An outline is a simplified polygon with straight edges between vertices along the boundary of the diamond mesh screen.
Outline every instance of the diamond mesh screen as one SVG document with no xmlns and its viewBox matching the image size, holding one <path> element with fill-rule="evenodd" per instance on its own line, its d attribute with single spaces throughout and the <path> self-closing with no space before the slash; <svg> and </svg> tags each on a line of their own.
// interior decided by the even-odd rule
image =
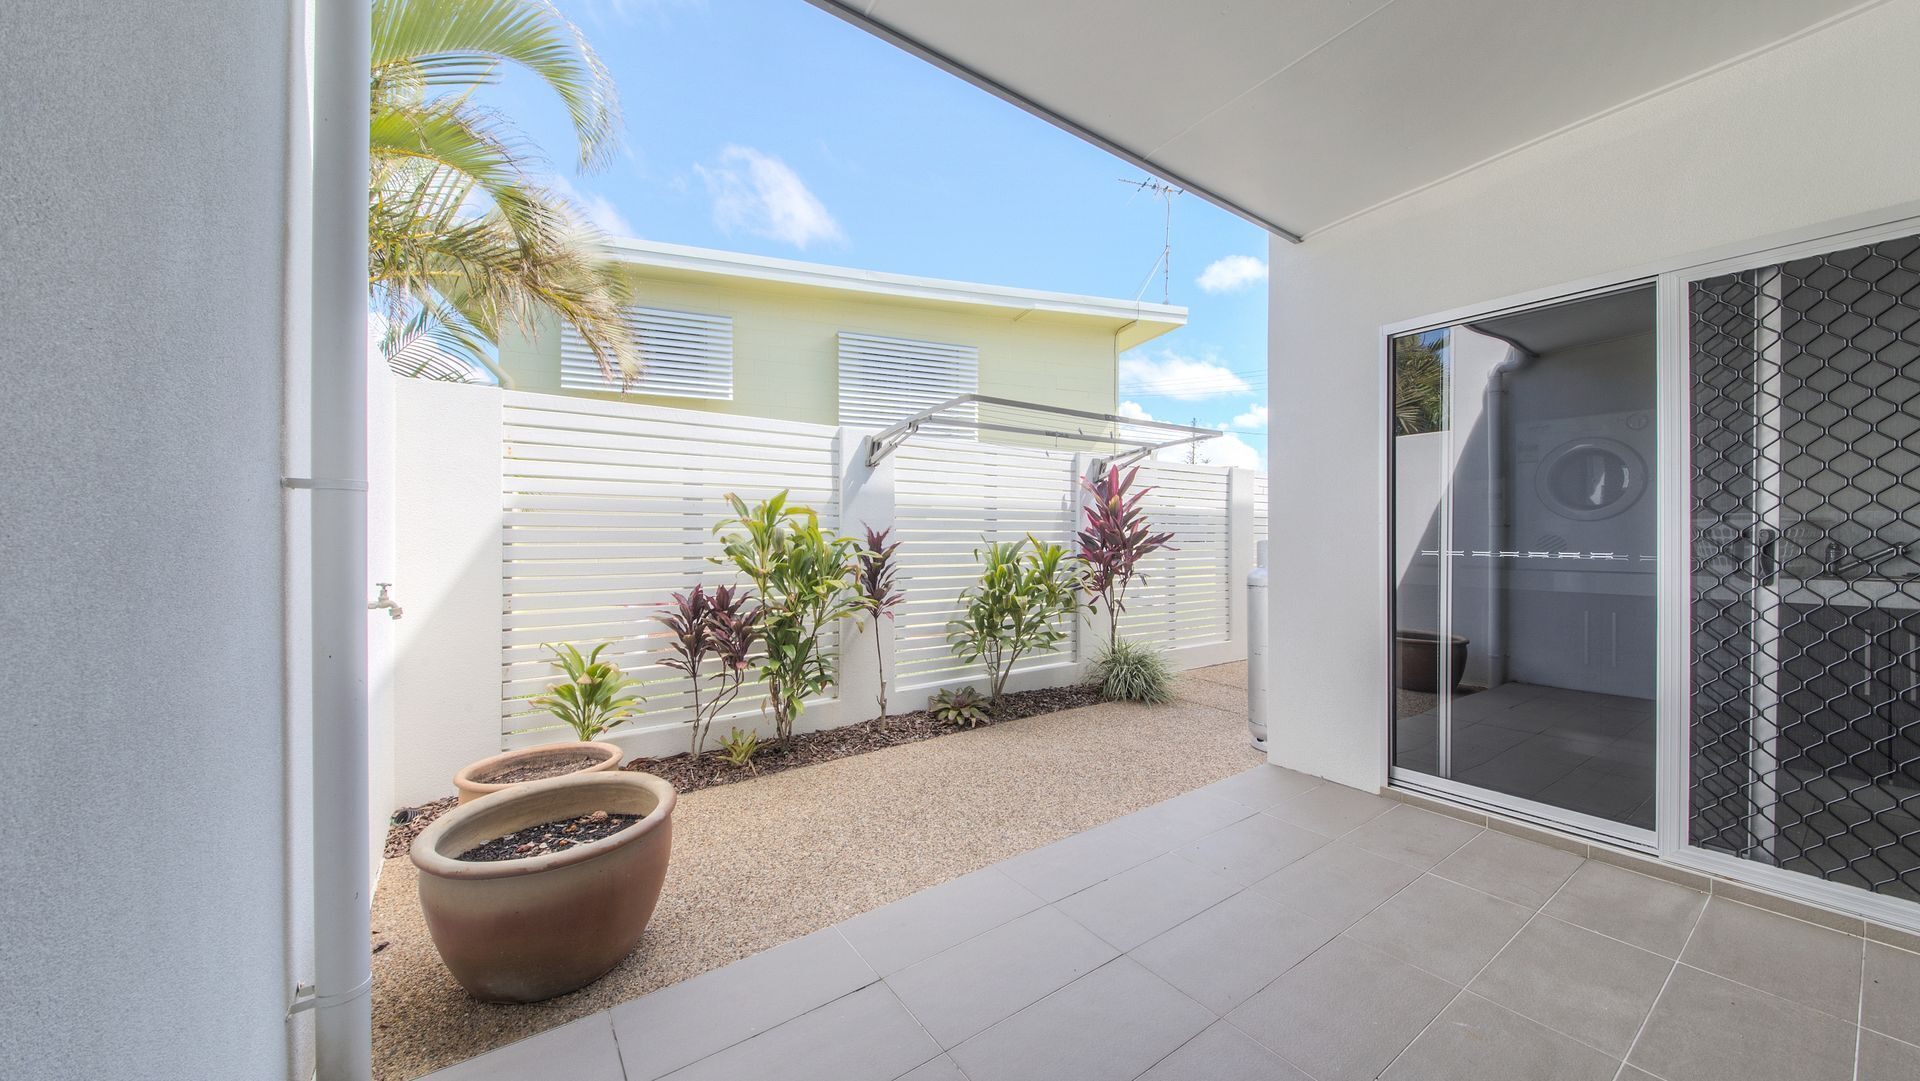
<svg viewBox="0 0 1920 1081">
<path fill-rule="evenodd" d="M 1690 287 L 1693 650 L 1691 739 L 1691 839 L 1695 845 L 1892 895 L 1920 900 L 1920 237 L 1910 237 L 1695 282 Z"/>
</svg>

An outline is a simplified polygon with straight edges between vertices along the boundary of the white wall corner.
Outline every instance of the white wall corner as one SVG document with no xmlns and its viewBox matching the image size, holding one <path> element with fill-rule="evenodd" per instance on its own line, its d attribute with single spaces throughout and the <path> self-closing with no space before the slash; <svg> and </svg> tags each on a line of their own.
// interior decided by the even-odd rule
<svg viewBox="0 0 1920 1081">
<path fill-rule="evenodd" d="M 405 607 L 405 617 L 393 625 L 393 805 L 412 805 L 453 794 L 451 775 L 466 764 L 501 750 L 501 691 L 503 523 L 502 498 L 503 392 L 496 388 L 402 378 L 395 383 L 394 495 L 397 513 L 394 535 L 394 597 Z"/>
</svg>

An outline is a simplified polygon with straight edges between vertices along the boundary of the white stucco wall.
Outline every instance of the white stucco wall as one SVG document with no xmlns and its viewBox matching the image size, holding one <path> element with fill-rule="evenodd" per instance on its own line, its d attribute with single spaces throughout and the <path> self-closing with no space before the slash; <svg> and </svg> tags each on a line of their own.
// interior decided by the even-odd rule
<svg viewBox="0 0 1920 1081">
<path fill-rule="evenodd" d="M 389 798 L 389 809 L 451 795 L 453 774 L 462 766 L 500 751 L 501 553 L 501 392 L 496 388 L 395 379 L 394 496 L 398 517 L 393 535 L 395 593 L 406 616 L 392 627 L 392 785 L 373 789 L 373 799 Z"/>
<path fill-rule="evenodd" d="M 1274 520 L 1305 524 L 1273 531 L 1272 760 L 1345 783 L 1373 787 L 1385 781 L 1387 539 L 1384 521 L 1381 325 L 1598 277 L 1628 277 L 1690 261 L 1689 256 L 1830 222 L 1856 226 L 1912 214 L 1920 194 L 1920 142 L 1910 137 L 1920 84 L 1911 44 L 1920 38 L 1920 0 L 1895 0 L 1844 22 L 1595 121 L 1293 245 L 1276 240 L 1271 251 L 1271 496 Z"/>
<path fill-rule="evenodd" d="M 282 452 L 291 50 L 296 6 L 244 0 L 161 0 L 84 3 L 15 0 L 0 14 L 0 352 L 0 685 L 7 737 L 0 768 L 0 1077 L 40 1081 L 274 1079 L 301 1069 L 287 1014 L 299 905 L 290 888 L 288 775 L 299 734 L 285 723 Z"/>
</svg>

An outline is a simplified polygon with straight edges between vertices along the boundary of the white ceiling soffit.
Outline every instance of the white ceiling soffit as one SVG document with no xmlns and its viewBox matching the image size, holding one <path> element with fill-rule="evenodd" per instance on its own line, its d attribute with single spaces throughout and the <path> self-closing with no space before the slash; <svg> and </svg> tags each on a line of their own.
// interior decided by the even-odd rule
<svg viewBox="0 0 1920 1081">
<path fill-rule="evenodd" d="M 1522 146 L 1878 3 L 1851 0 L 1171 0 L 809 0 L 815 4 L 1292 240 Z"/>
</svg>

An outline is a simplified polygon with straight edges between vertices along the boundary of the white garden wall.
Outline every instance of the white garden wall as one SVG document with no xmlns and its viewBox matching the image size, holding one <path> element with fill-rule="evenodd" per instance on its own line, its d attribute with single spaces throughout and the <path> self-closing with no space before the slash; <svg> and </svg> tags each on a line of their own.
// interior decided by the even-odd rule
<svg viewBox="0 0 1920 1081">
<path fill-rule="evenodd" d="M 1068 545 L 1081 512 L 1078 479 L 1095 461 L 1090 455 L 957 441 L 912 440 L 873 469 L 866 466 L 863 433 L 852 429 L 401 379 L 396 393 L 395 598 L 405 606 L 392 663 L 395 710 L 393 807 L 447 796 L 458 767 L 501 749 L 572 737 L 525 701 L 552 680 L 544 642 L 610 643 L 606 653 L 648 684 L 646 714 L 610 736 L 632 755 L 675 754 L 690 743 L 688 681 L 660 664 L 668 648 L 654 615 L 673 592 L 736 581 L 733 572 L 710 561 L 721 553 L 713 527 L 728 515 L 727 492 L 754 502 L 783 490 L 846 534 L 891 527 L 902 544 L 900 584 L 907 598 L 876 649 L 870 620 L 839 627 L 840 683 L 799 719 L 802 732 L 856 722 L 875 716 L 880 667 L 886 667 L 892 712 L 918 708 L 938 688 L 983 682 L 980 668 L 961 664 L 946 647 L 945 627 L 976 574 L 980 542 L 1025 536 Z M 1252 472 L 1150 462 L 1140 475 L 1157 528 L 1175 531 L 1177 551 L 1158 555 L 1130 601 L 1124 629 L 1153 637 L 1182 669 L 1245 655 L 1243 583 L 1251 564 L 1256 488 Z M 1104 633 L 1105 616 L 1082 620 L 1059 651 L 1022 660 L 1008 686 L 1020 689 L 1077 682 Z M 716 726 L 716 736 L 734 724 L 771 732 L 758 697 L 746 692 Z"/>
</svg>

